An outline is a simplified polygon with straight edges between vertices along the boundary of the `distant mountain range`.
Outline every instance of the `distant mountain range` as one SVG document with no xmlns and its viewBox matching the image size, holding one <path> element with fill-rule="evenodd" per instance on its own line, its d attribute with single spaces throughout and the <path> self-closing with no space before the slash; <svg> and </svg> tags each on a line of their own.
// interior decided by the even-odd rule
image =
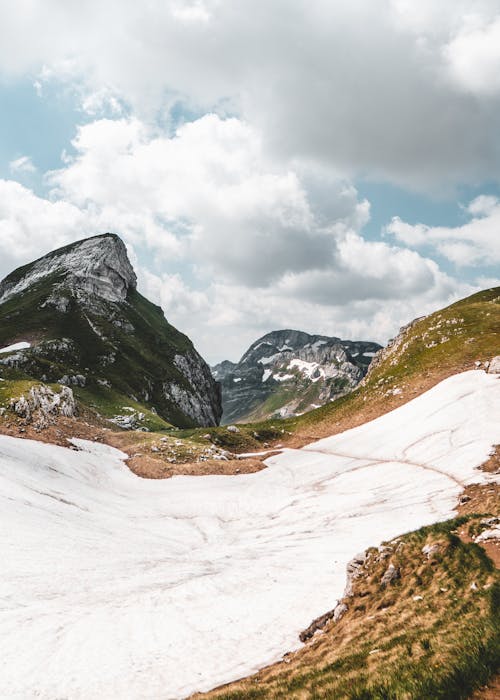
<svg viewBox="0 0 500 700">
<path fill-rule="evenodd" d="M 212 367 L 212 375 L 222 386 L 223 423 L 243 422 L 274 417 L 287 417 L 300 414 L 323 405 L 353 389 L 364 376 L 373 357 L 382 347 L 376 343 L 367 341 L 352 341 L 319 335 L 312 335 L 296 330 L 281 330 L 268 333 L 251 345 L 238 363 L 224 361 Z"/>
</svg>

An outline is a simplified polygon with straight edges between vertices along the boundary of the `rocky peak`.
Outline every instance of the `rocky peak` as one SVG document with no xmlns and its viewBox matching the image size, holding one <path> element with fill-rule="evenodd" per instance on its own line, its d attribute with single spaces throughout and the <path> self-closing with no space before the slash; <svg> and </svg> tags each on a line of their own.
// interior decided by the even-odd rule
<svg viewBox="0 0 500 700">
<path fill-rule="evenodd" d="M 94 411 L 101 405 L 110 421 L 126 426 L 116 420 L 130 411 L 143 418 L 127 426 L 144 429 L 165 424 L 187 427 L 217 425 L 222 412 L 219 384 L 211 377 L 210 370 L 189 339 L 168 323 L 161 309 L 142 296 L 136 287 L 136 276 L 127 255 L 125 245 L 118 236 L 109 233 L 82 240 L 51 252 L 39 259 L 14 271 L 0 284 L 0 373 L 22 372 L 25 376 L 45 384 L 58 384 L 74 387 L 76 398 Z M 33 413 L 26 396 L 19 406 L 29 419 Z"/>
<path fill-rule="evenodd" d="M 69 286 L 76 294 L 95 296 L 114 302 L 124 301 L 130 288 L 136 289 L 136 276 L 128 257 L 124 242 L 115 234 L 108 233 L 82 240 L 51 252 L 29 265 L 20 268 L 4 279 L 0 286 L 0 303 L 21 292 L 50 276 L 64 277 L 65 286 Z"/>
<path fill-rule="evenodd" d="M 269 417 L 286 417 L 299 414 L 325 404 L 355 387 L 365 373 L 374 355 L 381 347 L 373 342 L 343 340 L 337 337 L 313 335 L 297 330 L 286 329 L 270 332 L 253 343 L 237 364 L 225 361 L 212 368 L 213 376 L 221 382 L 225 422 L 256 420 Z"/>
</svg>

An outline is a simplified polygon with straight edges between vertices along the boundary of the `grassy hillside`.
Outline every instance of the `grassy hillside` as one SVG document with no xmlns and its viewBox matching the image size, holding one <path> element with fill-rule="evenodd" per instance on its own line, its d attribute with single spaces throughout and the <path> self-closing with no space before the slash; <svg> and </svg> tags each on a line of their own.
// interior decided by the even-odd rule
<svg viewBox="0 0 500 700">
<path fill-rule="evenodd" d="M 468 520 L 460 519 L 424 528 L 370 550 L 360 577 L 354 580 L 353 596 L 345 599 L 349 610 L 337 623 L 332 620 L 298 652 L 285 655 L 283 662 L 262 670 L 254 676 L 202 696 L 214 700 L 279 700 L 283 698 L 353 700 L 458 700 L 469 697 L 472 690 L 485 682 L 500 665 L 500 575 L 479 545 L 461 540 L 456 531 L 470 530 L 476 533 L 482 529 L 481 518 L 473 517 Z M 385 587 L 380 581 L 391 563 L 399 573 L 399 577 Z"/>
<path fill-rule="evenodd" d="M 348 395 L 285 424 L 286 429 L 306 439 L 332 434 L 365 422 L 395 408 L 427 390 L 443 379 L 459 372 L 472 369 L 480 362 L 480 368 L 493 357 L 500 354 L 500 287 L 480 292 L 410 324 L 380 356 L 376 358 L 362 384 Z"/>
<path fill-rule="evenodd" d="M 162 389 L 164 382 L 174 381 L 177 386 L 191 390 L 189 383 L 173 362 L 175 355 L 195 352 L 191 341 L 167 322 L 160 307 L 155 306 L 134 289 L 130 289 L 124 303 L 112 303 L 98 299 L 94 309 L 83 306 L 73 292 L 64 286 L 64 276 L 58 273 L 46 277 L 0 305 L 0 348 L 25 339 L 33 344 L 33 348 L 23 353 L 24 361 L 11 368 L 2 368 L 2 375 L 9 379 L 36 379 L 54 383 L 65 375 L 82 375 L 86 378 L 85 391 L 79 391 L 79 399 L 88 405 L 104 406 L 104 416 L 123 412 L 123 406 L 138 404 L 141 412 L 157 411 L 163 421 L 156 421 L 156 427 L 161 428 L 170 423 L 186 427 L 196 424 L 174 404 L 167 399 Z M 65 300 L 67 306 L 64 312 L 48 302 L 55 286 L 57 284 L 57 296 Z M 70 341 L 63 346 L 52 341 L 62 339 Z M 108 392 L 106 384 L 113 388 Z"/>
</svg>

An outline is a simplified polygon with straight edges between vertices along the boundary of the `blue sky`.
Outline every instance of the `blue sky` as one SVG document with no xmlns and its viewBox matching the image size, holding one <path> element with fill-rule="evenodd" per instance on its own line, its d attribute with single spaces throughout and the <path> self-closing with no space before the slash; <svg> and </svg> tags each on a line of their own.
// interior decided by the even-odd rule
<svg viewBox="0 0 500 700">
<path fill-rule="evenodd" d="M 70 241 L 110 229 L 122 235 L 137 268 L 141 290 L 162 305 L 169 320 L 191 336 L 207 360 L 235 359 L 261 334 L 282 327 L 384 342 L 405 322 L 498 281 L 500 261 L 500 193 L 497 174 L 500 170 L 500 14 L 491 0 L 410 3 L 405 0 L 382 0 L 376 12 L 369 0 L 333 4 L 321 1 L 312 8 L 303 0 L 269 2 L 256 13 L 250 1 L 204 0 L 152 1 L 145 12 L 127 0 L 62 7 L 54 0 L 47 0 L 43 9 L 35 3 L 0 9 L 0 274 Z"/>
</svg>

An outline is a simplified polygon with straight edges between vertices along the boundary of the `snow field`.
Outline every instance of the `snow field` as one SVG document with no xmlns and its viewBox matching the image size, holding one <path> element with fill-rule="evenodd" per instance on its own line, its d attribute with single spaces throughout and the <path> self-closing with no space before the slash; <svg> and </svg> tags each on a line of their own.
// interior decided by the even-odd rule
<svg viewBox="0 0 500 700">
<path fill-rule="evenodd" d="M 234 476 L 178 477 L 163 481 L 139 479 L 127 469 L 122 452 L 104 446 L 75 440 L 78 451 L 0 435 L 0 696 L 20 700 L 66 698 L 70 700 L 179 698 L 246 675 L 299 646 L 298 634 L 317 616 L 332 608 L 345 587 L 345 566 L 356 552 L 412 529 L 452 516 L 456 499 L 464 484 L 495 479 L 476 469 L 500 440 L 500 383 L 497 376 L 474 370 L 449 378 L 425 394 L 371 423 L 310 445 L 301 450 L 288 450 L 267 460 L 268 469 L 252 474 Z"/>
</svg>

